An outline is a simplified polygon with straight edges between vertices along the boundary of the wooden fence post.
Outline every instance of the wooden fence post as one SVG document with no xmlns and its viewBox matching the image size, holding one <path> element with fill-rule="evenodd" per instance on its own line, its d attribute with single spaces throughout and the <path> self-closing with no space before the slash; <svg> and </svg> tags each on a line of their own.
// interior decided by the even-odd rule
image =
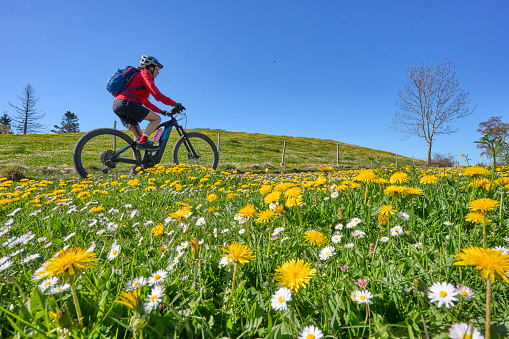
<svg viewBox="0 0 509 339">
<path fill-rule="evenodd" d="M 218 133 L 218 139 L 217 150 L 219 154 L 220 148 L 220 133 Z"/>
<path fill-rule="evenodd" d="M 339 166 L 339 144 L 337 144 L 337 150 L 336 154 L 337 152 L 336 156 L 337 154 L 336 158 L 337 162 L 337 166 Z"/>
<path fill-rule="evenodd" d="M 286 141 L 284 141 L 284 145 L 283 149 L 282 158 L 281 165 L 284 166 L 285 151 L 286 147 Z"/>
<path fill-rule="evenodd" d="M 113 151 L 116 152 L 116 136 L 114 136 L 114 140 Z M 113 129 L 116 130 L 116 126 L 117 122 L 115 119 Z"/>
<path fill-rule="evenodd" d="M 413 155 L 412 158 L 413 166 L 415 166 L 415 161 Z"/>
</svg>

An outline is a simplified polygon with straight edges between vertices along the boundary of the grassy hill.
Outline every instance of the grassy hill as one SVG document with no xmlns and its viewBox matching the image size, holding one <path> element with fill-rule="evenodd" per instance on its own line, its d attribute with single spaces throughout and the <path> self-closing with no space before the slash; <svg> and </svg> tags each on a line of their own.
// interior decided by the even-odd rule
<svg viewBox="0 0 509 339">
<path fill-rule="evenodd" d="M 396 163 L 396 154 L 392 153 L 329 140 L 309 138 L 248 133 L 209 129 L 196 129 L 187 131 L 196 131 L 208 135 L 217 145 L 219 136 L 220 163 L 218 170 L 235 170 L 256 172 L 268 168 L 272 171 L 284 172 L 312 170 L 321 165 L 337 166 L 337 154 L 339 154 L 339 167 L 372 167 L 377 165 L 386 166 Z M 72 152 L 75 144 L 84 133 L 63 134 L 0 135 L 0 173 L 16 168 L 33 176 L 38 174 L 49 175 L 75 175 L 72 160 Z M 173 131 L 162 164 L 171 164 L 171 148 L 177 136 Z M 404 166 L 413 164 L 412 159 L 398 155 L 398 166 Z M 286 140 L 284 166 L 281 165 L 283 145 Z M 423 164 L 423 160 L 415 160 L 416 167 Z"/>
</svg>

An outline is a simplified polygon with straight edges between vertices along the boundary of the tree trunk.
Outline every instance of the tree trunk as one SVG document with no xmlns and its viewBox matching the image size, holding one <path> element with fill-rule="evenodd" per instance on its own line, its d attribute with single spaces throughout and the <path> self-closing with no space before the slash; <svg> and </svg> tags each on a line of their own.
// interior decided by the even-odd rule
<svg viewBox="0 0 509 339">
<path fill-rule="evenodd" d="M 432 141 L 428 142 L 428 147 L 427 162 L 427 166 L 430 166 L 431 162 L 431 154 L 432 142 L 430 142 Z"/>
</svg>

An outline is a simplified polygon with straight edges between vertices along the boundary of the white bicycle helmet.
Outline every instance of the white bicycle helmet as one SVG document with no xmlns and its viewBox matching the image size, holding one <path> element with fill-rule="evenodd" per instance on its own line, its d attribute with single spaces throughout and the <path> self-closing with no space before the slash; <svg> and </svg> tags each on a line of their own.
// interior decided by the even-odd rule
<svg viewBox="0 0 509 339">
<path fill-rule="evenodd" d="M 153 65 L 161 69 L 163 68 L 163 65 L 159 63 L 159 61 L 154 57 L 146 55 L 143 55 L 140 60 L 140 65 L 145 67 Z"/>
</svg>

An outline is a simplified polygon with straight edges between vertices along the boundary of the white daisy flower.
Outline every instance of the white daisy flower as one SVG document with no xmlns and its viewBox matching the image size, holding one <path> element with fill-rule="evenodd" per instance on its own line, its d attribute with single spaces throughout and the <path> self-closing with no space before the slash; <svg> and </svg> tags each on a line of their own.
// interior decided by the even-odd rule
<svg viewBox="0 0 509 339">
<path fill-rule="evenodd" d="M 403 230 L 401 226 L 395 226 L 390 229 L 390 232 L 393 237 L 395 237 L 399 236 L 403 234 Z"/>
<path fill-rule="evenodd" d="M 352 235 L 355 238 L 364 238 L 366 233 L 363 231 L 359 230 L 355 230 Z"/>
<path fill-rule="evenodd" d="M 466 299 L 469 299 L 473 297 L 475 293 L 472 289 L 464 285 L 457 285 L 457 287 L 456 288 L 459 293 L 459 295 Z"/>
<path fill-rule="evenodd" d="M 7 260 L 2 264 L 0 266 L 0 272 L 4 271 L 10 267 L 11 267 L 13 263 L 11 260 Z"/>
<path fill-rule="evenodd" d="M 213 230 L 213 234 L 216 239 L 217 237 L 217 228 L 214 228 Z"/>
<path fill-rule="evenodd" d="M 201 217 L 197 220 L 196 225 L 197 226 L 201 226 L 205 224 L 206 222 L 204 217 Z"/>
<path fill-rule="evenodd" d="M 334 243 L 340 243 L 342 238 L 342 235 L 338 234 L 335 235 L 331 237 L 331 241 Z"/>
<path fill-rule="evenodd" d="M 222 268 L 223 267 L 228 266 L 230 263 L 231 265 L 232 259 L 228 257 L 221 257 L 221 258 L 218 265 Z"/>
<path fill-rule="evenodd" d="M 509 248 L 508 248 L 501 246 L 497 246 L 492 250 L 498 251 L 502 251 L 502 255 L 508 255 L 509 253 Z"/>
<path fill-rule="evenodd" d="M 119 254 L 121 250 L 121 246 L 114 242 L 108 254 L 108 260 L 111 261 L 118 257 Z"/>
<path fill-rule="evenodd" d="M 68 283 L 64 283 L 66 284 L 52 286 L 46 290 L 46 294 L 57 294 L 62 292 L 70 288 L 70 284 Z"/>
<path fill-rule="evenodd" d="M 447 221 L 442 224 L 449 226 L 451 226 L 455 224 L 449 221 Z"/>
<path fill-rule="evenodd" d="M 168 274 L 168 272 L 162 269 L 159 270 L 151 275 L 147 280 L 147 284 L 150 286 L 155 285 L 159 285 L 163 283 L 166 278 Z"/>
<path fill-rule="evenodd" d="M 326 260 L 328 259 L 335 254 L 335 248 L 334 248 L 330 246 L 327 246 L 321 250 L 319 254 L 320 261 L 321 260 Z"/>
<path fill-rule="evenodd" d="M 127 285 L 126 291 L 134 290 L 140 288 L 146 284 L 146 279 L 143 277 L 138 277 L 128 282 Z"/>
<path fill-rule="evenodd" d="M 342 230 L 343 229 L 343 225 L 344 224 L 340 223 L 336 225 L 335 224 L 335 229 L 338 230 Z"/>
<path fill-rule="evenodd" d="M 428 292 L 428 297 L 432 303 L 438 301 L 438 306 L 440 309 L 443 304 L 448 308 L 450 306 L 454 306 L 454 302 L 459 300 L 455 296 L 459 294 L 459 293 L 453 285 L 449 283 L 445 282 L 440 283 L 436 282 L 429 288 L 430 292 Z"/>
<path fill-rule="evenodd" d="M 417 249 L 422 249 L 423 245 L 422 246 L 422 242 L 418 242 L 412 245 Z"/>
<path fill-rule="evenodd" d="M 64 242 L 68 240 L 77 234 L 74 232 L 72 233 L 71 233 L 63 239 L 63 243 Z"/>
<path fill-rule="evenodd" d="M 319 328 L 312 325 L 311 325 L 303 328 L 303 329 L 299 334 L 299 335 L 298 339 L 320 339 L 324 337 L 323 333 L 322 332 Z"/>
<path fill-rule="evenodd" d="M 340 194 L 336 191 L 331 194 L 331 198 L 337 198 L 339 195 Z"/>
<path fill-rule="evenodd" d="M 144 307 L 146 312 L 149 313 L 157 308 L 162 301 L 162 297 L 164 296 L 164 287 L 159 285 L 156 285 L 152 290 L 149 296 L 145 299 L 146 303 L 144 303 Z"/>
<path fill-rule="evenodd" d="M 42 292 L 46 291 L 49 288 L 57 285 L 58 281 L 58 278 L 56 277 L 50 277 L 52 278 L 48 278 L 42 281 L 38 286 L 41 291 Z"/>
<path fill-rule="evenodd" d="M 239 236 L 240 235 L 244 233 L 245 233 L 245 229 L 240 229 L 238 232 Z"/>
<path fill-rule="evenodd" d="M 189 247 L 190 243 L 187 241 L 183 242 L 177 247 L 177 250 L 182 251 L 187 248 Z"/>
<path fill-rule="evenodd" d="M 277 290 L 273 296 L 272 295 L 271 302 L 272 308 L 276 311 L 286 310 L 288 307 L 287 302 L 288 302 L 292 300 L 292 291 L 284 287 L 283 287 L 278 290 Z"/>
<path fill-rule="evenodd" d="M 410 217 L 407 213 L 403 212 L 398 212 L 397 215 L 401 220 L 405 220 L 405 221 L 409 219 Z"/>
<path fill-rule="evenodd" d="M 20 208 L 16 208 L 16 209 L 11 212 L 12 213 L 5 215 L 10 217 L 13 216 L 22 209 Z"/>
<path fill-rule="evenodd" d="M 345 248 L 354 248 L 355 246 L 355 244 L 353 243 L 347 243 L 346 245 L 345 243 Z"/>
<path fill-rule="evenodd" d="M 133 210 L 130 215 L 130 218 L 132 219 L 137 215 L 141 213 L 137 210 Z"/>
<path fill-rule="evenodd" d="M 484 337 L 476 328 L 471 326 L 471 325 L 464 323 L 454 323 L 449 330 L 449 338 L 454 339 L 463 339 L 467 338 L 474 339 L 484 339 Z"/>
<path fill-rule="evenodd" d="M 380 241 L 384 243 L 387 243 L 390 239 L 389 237 L 385 236 L 384 236 L 380 238 Z"/>
<path fill-rule="evenodd" d="M 30 255 L 24 259 L 23 260 L 22 262 L 23 264 L 29 262 L 38 258 L 41 257 L 38 253 Z"/>
<path fill-rule="evenodd" d="M 358 293 L 358 297 L 356 301 L 360 304 L 366 303 L 367 304 L 372 304 L 371 298 L 372 300 L 373 296 L 370 291 L 364 290 L 362 291 L 357 291 Z"/>
</svg>

